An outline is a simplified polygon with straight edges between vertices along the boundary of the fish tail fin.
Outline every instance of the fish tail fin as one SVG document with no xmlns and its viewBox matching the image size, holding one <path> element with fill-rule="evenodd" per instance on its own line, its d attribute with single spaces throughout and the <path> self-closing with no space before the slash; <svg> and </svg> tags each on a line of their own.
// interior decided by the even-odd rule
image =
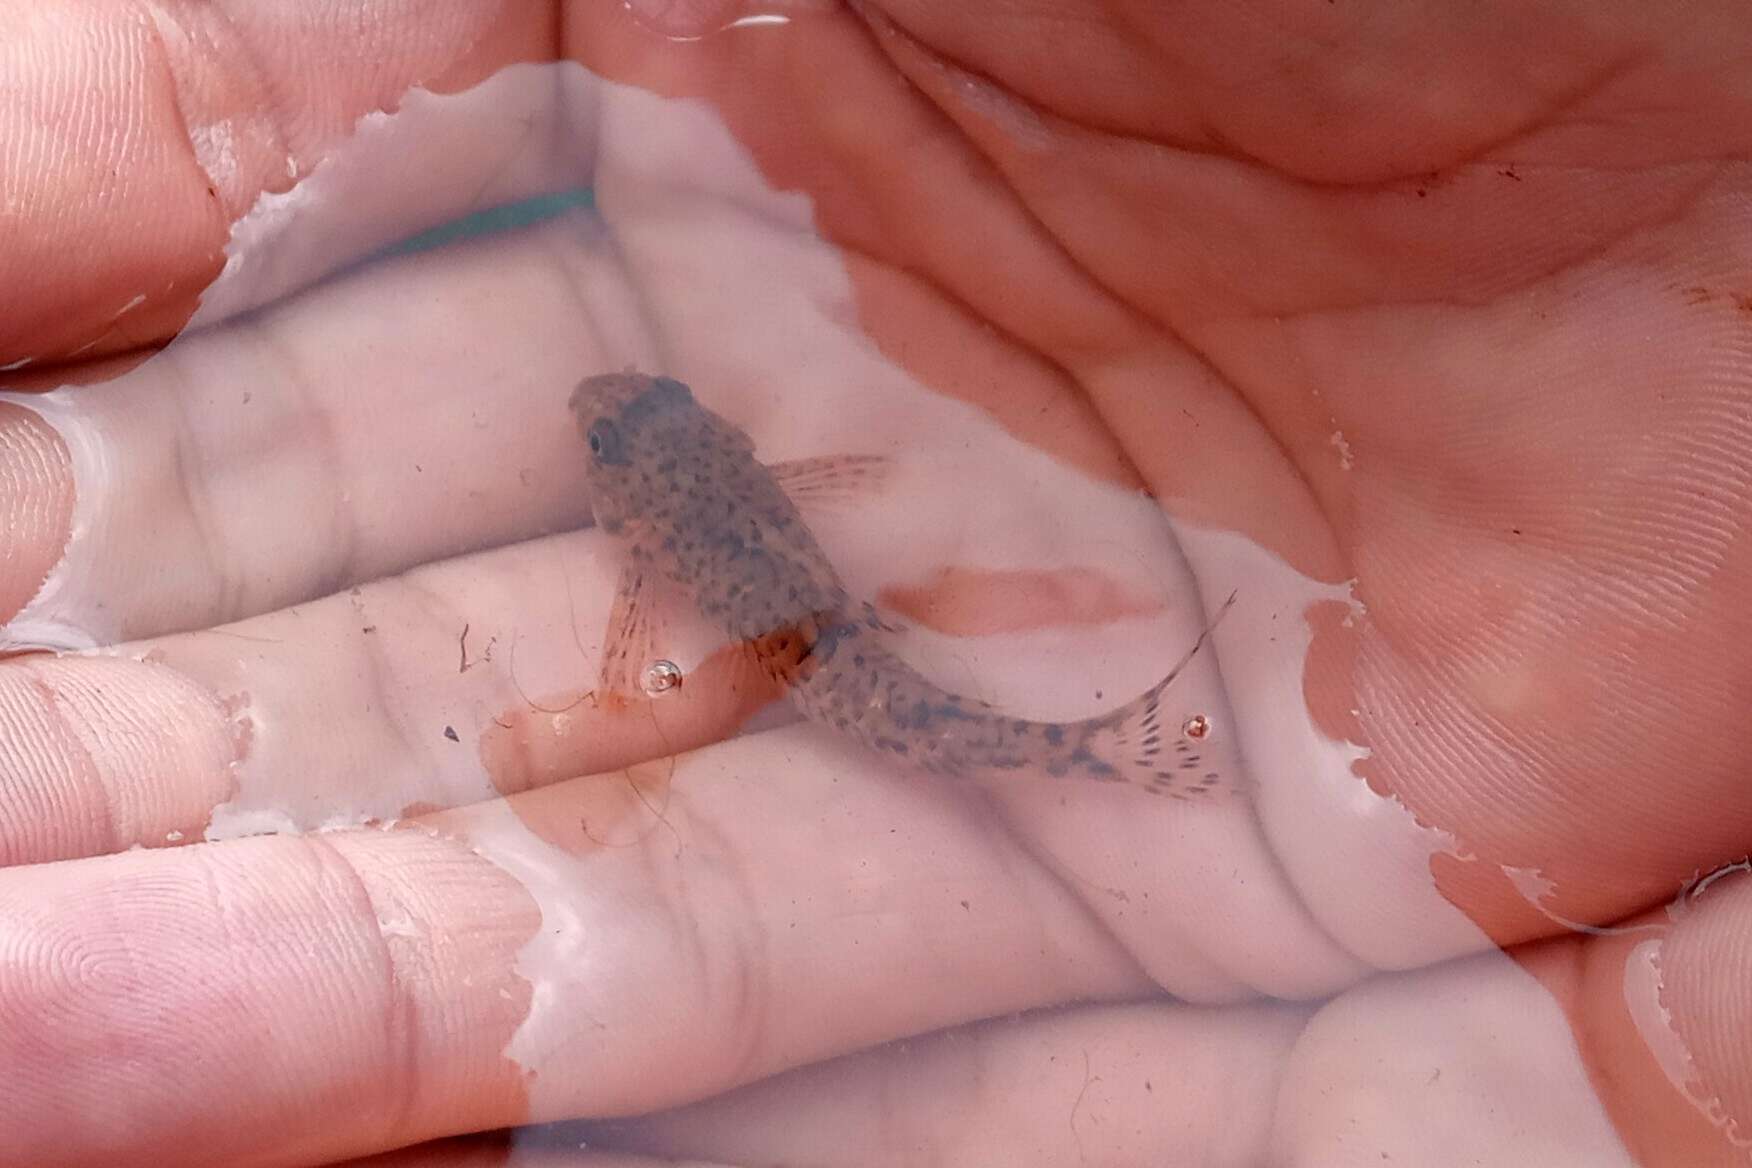
<svg viewBox="0 0 1752 1168">
<path fill-rule="evenodd" d="M 1179 799 L 1207 801 L 1250 796 L 1252 783 L 1244 775 L 1224 773 L 1203 756 L 1200 743 L 1182 728 L 1172 728 L 1165 734 L 1161 722 L 1161 701 L 1166 691 L 1194 658 L 1236 599 L 1233 592 L 1206 625 L 1190 648 L 1163 679 L 1129 703 L 1107 715 L 1087 721 L 1078 754 L 1085 760 L 1088 769 L 1109 780 L 1131 782 L 1150 792 Z"/>
</svg>

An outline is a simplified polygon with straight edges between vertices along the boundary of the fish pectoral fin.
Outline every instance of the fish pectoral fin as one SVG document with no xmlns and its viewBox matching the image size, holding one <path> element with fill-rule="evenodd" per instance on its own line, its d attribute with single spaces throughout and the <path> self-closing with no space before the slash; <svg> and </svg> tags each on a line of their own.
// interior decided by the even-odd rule
<svg viewBox="0 0 1752 1168">
<path fill-rule="evenodd" d="M 859 617 L 863 624 L 872 629 L 889 634 L 899 634 L 907 631 L 907 626 L 884 614 L 870 603 L 862 602 L 859 609 Z"/>
<path fill-rule="evenodd" d="M 628 564 L 621 569 L 602 647 L 598 683 L 599 699 L 613 697 L 628 699 L 645 697 L 643 675 L 656 658 L 656 648 L 665 631 L 666 621 L 663 610 L 662 581 L 655 575 Z"/>
<path fill-rule="evenodd" d="M 767 468 L 800 511 L 827 509 L 879 493 L 885 484 L 892 469 L 892 463 L 887 457 L 879 455 L 847 454 L 814 457 L 772 464 Z"/>
</svg>

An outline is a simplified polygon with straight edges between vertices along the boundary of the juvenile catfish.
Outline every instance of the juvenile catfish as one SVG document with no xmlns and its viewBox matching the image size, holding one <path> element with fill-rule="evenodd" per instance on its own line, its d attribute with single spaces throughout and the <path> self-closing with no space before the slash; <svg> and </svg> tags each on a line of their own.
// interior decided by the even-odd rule
<svg viewBox="0 0 1752 1168">
<path fill-rule="evenodd" d="M 628 372 L 587 377 L 569 402 L 588 448 L 588 478 L 597 526 L 622 542 L 626 554 L 605 649 L 603 687 L 610 692 L 633 689 L 632 672 L 643 668 L 654 593 L 681 598 L 732 638 L 748 646 L 762 671 L 778 682 L 801 714 L 894 758 L 948 776 L 985 780 L 1033 773 L 1132 784 L 1159 795 L 1208 798 L 1239 786 L 1203 764 L 1194 745 L 1177 735 L 1166 740 L 1159 724 L 1159 697 L 1202 644 L 1209 627 L 1164 680 L 1114 712 L 1063 724 L 1010 717 L 988 704 L 947 691 L 912 668 L 890 649 L 891 630 L 868 605 L 852 600 L 786 490 L 803 493 L 835 473 L 832 459 L 767 466 L 756 460 L 752 441 L 741 429 L 697 403 L 687 386 L 671 378 Z M 854 469 L 875 459 L 839 463 Z"/>
</svg>

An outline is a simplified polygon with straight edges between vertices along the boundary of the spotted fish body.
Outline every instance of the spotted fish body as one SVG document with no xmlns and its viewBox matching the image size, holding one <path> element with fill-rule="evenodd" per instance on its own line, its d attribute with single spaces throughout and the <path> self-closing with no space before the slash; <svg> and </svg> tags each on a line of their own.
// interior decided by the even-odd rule
<svg viewBox="0 0 1752 1168">
<path fill-rule="evenodd" d="M 986 703 L 954 694 L 924 677 L 890 648 L 891 631 L 869 606 L 852 599 L 774 469 L 759 463 L 748 435 L 697 402 L 685 384 L 631 372 L 590 377 L 577 386 L 570 403 L 589 450 L 588 475 L 597 526 L 625 544 L 622 598 L 649 580 L 687 602 L 730 637 L 751 647 L 761 670 L 780 684 L 800 713 L 877 751 L 940 774 L 977 780 L 1032 773 L 1136 784 L 1151 792 L 1177 797 L 1210 796 L 1229 787 L 1184 737 L 1163 735 L 1158 700 L 1198 645 L 1157 685 L 1111 714 L 1060 724 L 1012 717 Z"/>
</svg>

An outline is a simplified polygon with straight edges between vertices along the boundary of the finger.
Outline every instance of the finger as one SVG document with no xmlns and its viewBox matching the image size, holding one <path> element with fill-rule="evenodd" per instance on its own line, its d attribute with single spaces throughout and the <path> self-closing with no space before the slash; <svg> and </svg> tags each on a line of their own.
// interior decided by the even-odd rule
<svg viewBox="0 0 1752 1168">
<path fill-rule="evenodd" d="M 316 165 L 363 113 L 393 107 L 412 84 L 461 88 L 514 60 L 550 55 L 553 14 L 546 4 L 490 5 L 391 3 L 362 25 L 321 4 L 257 7 L 48 4 L 8 15 L 0 43 L 0 67 L 15 85 L 3 125 L 11 212 L 0 231 L 0 285 L 8 289 L 0 321 L 0 364 L 97 355 L 152 344 L 175 333 L 218 268 L 229 225 L 265 191 L 283 190 Z"/>
<path fill-rule="evenodd" d="M 1137 994 L 1144 986 L 1134 966 L 1071 899 L 966 804 L 958 809 L 925 786 L 896 783 L 805 733 L 778 731 L 682 758 L 662 828 L 616 846 L 593 843 L 585 824 L 609 824 L 637 807 L 618 782 L 580 781 L 443 815 L 426 829 L 263 839 L 0 872 L 6 959 L 0 966 L 0 1072 L 16 1105 L 0 1113 L 0 1148 L 10 1162 L 54 1165 L 92 1163 L 313 1163 L 467 1130 L 576 1115 L 624 1114 L 669 1105 L 876 1041 L 1068 997 Z"/>
<path fill-rule="evenodd" d="M 15 865 L 275 830 L 395 820 L 425 809 L 457 806 L 595 771 L 609 771 L 698 746 L 730 733 L 776 694 L 733 673 L 720 641 L 701 635 L 698 661 L 675 642 L 664 648 L 687 664 L 690 683 L 659 700 L 619 707 L 597 701 L 593 686 L 615 565 L 601 537 L 585 532 L 447 562 L 227 628 L 120 647 L 114 656 L 19 658 L 0 664 L 0 714 L 8 731 L 0 748 L 9 789 L 0 806 L 0 860 Z"/>
<path fill-rule="evenodd" d="M 279 828 L 394 819 L 422 807 L 448 807 L 675 753 L 726 736 L 780 694 L 745 668 L 746 657 L 694 614 L 677 613 L 658 651 L 682 668 L 683 686 L 631 706 L 601 701 L 595 691 L 621 555 L 608 537 L 589 530 L 451 560 L 231 626 L 121 646 L 95 658 L 18 658 L 0 665 L 0 705 L 19 732 L 0 739 L 0 757 L 15 780 L 0 838 L 0 856 L 15 864 Z M 1150 683 L 1156 655 L 1165 656 L 1195 636 L 1188 613 L 1173 609 L 1116 620 L 1075 600 L 1096 569 L 1136 596 L 1172 565 L 1165 547 L 1146 558 L 1127 547 L 1123 516 L 1111 527 L 1088 514 L 1033 571 L 1043 581 L 1060 571 L 1072 584 L 1065 607 L 1015 611 L 1010 628 L 972 641 L 916 631 L 905 636 L 907 654 L 955 686 L 1052 717 L 1085 716 Z M 1151 872 L 1113 868 L 1112 818 L 1116 791 L 1064 810 L 1051 783 L 1022 798 L 1058 837 L 1096 856 L 1082 876 L 1126 887 L 1167 863 L 1163 883 L 1188 882 L 1207 865 L 1235 866 L 1239 853 L 1212 837 L 1210 849 L 1146 850 Z M 933 505 L 928 487 L 921 498 L 890 500 L 872 514 L 839 514 L 819 534 L 841 547 L 895 527 L 894 515 Z M 1213 710 L 1221 699 L 1209 661 L 1190 668 L 1174 700 Z M 1024 667 L 1068 628 L 1079 649 L 1075 659 L 1049 675 Z M 1244 893 L 1252 908 L 1301 914 L 1295 900 L 1254 884 Z M 911 572 L 925 541 L 895 547 L 883 571 Z M 1159 830 L 1164 807 L 1129 819 L 1126 832 Z M 1124 928 L 1156 932 L 1154 911 L 1137 909 Z M 1195 914 L 1229 936 L 1221 906 Z M 1026 540 L 1043 511 L 1012 530 Z"/>
<path fill-rule="evenodd" d="M 1752 1000 L 1746 991 L 1752 980 L 1752 881 L 1744 861 L 1712 873 L 1664 913 L 1572 947 L 1580 952 L 1534 967 L 1571 1016 L 1584 1060 L 1606 1108 L 1639 1164 L 1654 1168 L 1741 1164 L 1752 1144 Z"/>
<path fill-rule="evenodd" d="M 1295 1012 L 1252 1009 L 1192 1013 L 1176 1007 L 1107 1008 L 981 1026 L 806 1069 L 699 1105 L 631 1121 L 563 1127 L 531 1137 L 536 1145 L 582 1133 L 594 1143 L 676 1155 L 704 1149 L 737 1159 L 865 1164 L 870 1148 L 925 1147 L 944 1163 L 1109 1157 L 1116 1162 L 1192 1160 L 1340 1164 L 1588 1163 L 1594 1165 L 1728 1165 L 1742 1162 L 1748 1101 L 1747 1014 L 1742 1004 L 1752 888 L 1737 868 L 1672 925 L 1656 922 L 1608 936 L 1541 943 L 1513 958 L 1494 955 L 1363 983 L 1306 1018 Z M 1036 1153 L 1073 1140 L 1070 1152 Z"/>
<path fill-rule="evenodd" d="M 1373 981 L 1339 998 L 1316 1015 L 1285 1069 L 1279 1144 L 1314 1163 L 1375 1163 L 1377 1154 L 1412 1163 L 1544 1163 L 1633 1164 L 1655 1168 L 1743 1164 L 1752 1109 L 1752 1065 L 1746 1057 L 1752 1025 L 1745 997 L 1748 943 L 1752 938 L 1752 884 L 1739 866 L 1672 917 L 1654 915 L 1608 932 L 1537 943 L 1509 957 L 1481 957 L 1412 975 Z M 1367 1114 L 1369 1156 L 1355 1156 L 1358 1114 Z"/>
<path fill-rule="evenodd" d="M 577 320 L 608 315 L 604 301 L 580 306 L 573 292 L 592 283 L 589 266 L 603 262 L 576 216 L 534 231 L 403 259 L 243 323 L 191 335 L 110 386 L 16 399 L 2 417 L 13 509 L 38 521 L 21 526 L 21 563 L 47 564 L 34 597 L 8 624 L 13 644 L 89 645 L 215 624 L 294 603 L 426 561 L 576 525 L 588 517 L 576 436 L 563 419 L 565 388 L 594 358 Z M 560 339 L 535 345 L 529 327 Z"/>
<path fill-rule="evenodd" d="M 0 1115 L 0 1148 L 9 1162 L 49 1165 L 249 1162 L 311 1165 L 350 1151 L 394 1146 L 421 1135 L 419 1111 L 448 1112 L 459 1127 L 484 1126 L 522 1101 L 521 1076 L 500 1059 L 495 1028 L 510 1028 L 525 1004 L 520 983 L 483 977 L 481 970 L 508 970 L 537 916 L 509 879 L 465 852 L 416 833 L 393 833 L 372 841 L 380 863 L 360 865 L 352 838 L 271 839 L 119 857 L 102 863 L 9 869 L 0 884 L 6 919 L 1 1057 L 12 1103 Z M 476 925 L 439 948 L 410 941 L 435 915 L 474 906 Z"/>
<path fill-rule="evenodd" d="M 524 1133 L 519 1146 L 560 1146 L 581 1136 L 593 1146 L 627 1149 L 664 1156 L 716 1156 L 740 1163 L 876 1164 L 903 1147 L 910 1161 L 940 1164 L 1247 1164 L 1267 1161 L 1279 1068 L 1304 1023 L 1302 1010 L 1261 1006 L 1206 1011 L 1164 1004 L 1092 1007 L 989 1022 L 867 1051 L 777 1077 L 691 1107 L 631 1120 L 569 1125 Z"/>
<path fill-rule="evenodd" d="M 0 739 L 0 757 L 17 777 L 0 853 L 14 864 L 260 832 L 381 821 L 658 759 L 732 735 L 779 692 L 752 684 L 719 634 L 697 624 L 661 650 L 682 666 L 682 687 L 624 707 L 592 694 L 620 561 L 607 536 L 587 531 L 450 561 L 237 625 L 120 647 L 113 658 L 23 659 L 0 667 L 0 684 L 22 733 Z M 1120 789 L 1064 785 L 1038 778 L 995 793 L 1011 825 L 1161 985 L 1198 1000 L 1230 1000 L 1251 987 L 1305 996 L 1355 979 L 1359 964 L 1329 941 L 1296 889 L 1283 881 L 1244 809 L 1182 808 Z M 1079 653 L 1050 675 L 1030 666 L 1077 604 L 972 643 L 909 633 L 907 654 L 1004 705 L 1057 717 L 1081 716 L 1111 704 L 1101 687 L 1147 685 L 1153 660 L 1192 637 L 1182 613 L 1071 627 Z M 1221 699 L 1215 672 L 1189 671 L 1179 698 L 1212 710 Z M 659 807 L 675 787 L 661 767 L 645 776 L 651 802 Z M 1101 526 L 1085 514 L 1083 537 Z M 970 655 L 984 676 L 966 672 Z"/>
</svg>

